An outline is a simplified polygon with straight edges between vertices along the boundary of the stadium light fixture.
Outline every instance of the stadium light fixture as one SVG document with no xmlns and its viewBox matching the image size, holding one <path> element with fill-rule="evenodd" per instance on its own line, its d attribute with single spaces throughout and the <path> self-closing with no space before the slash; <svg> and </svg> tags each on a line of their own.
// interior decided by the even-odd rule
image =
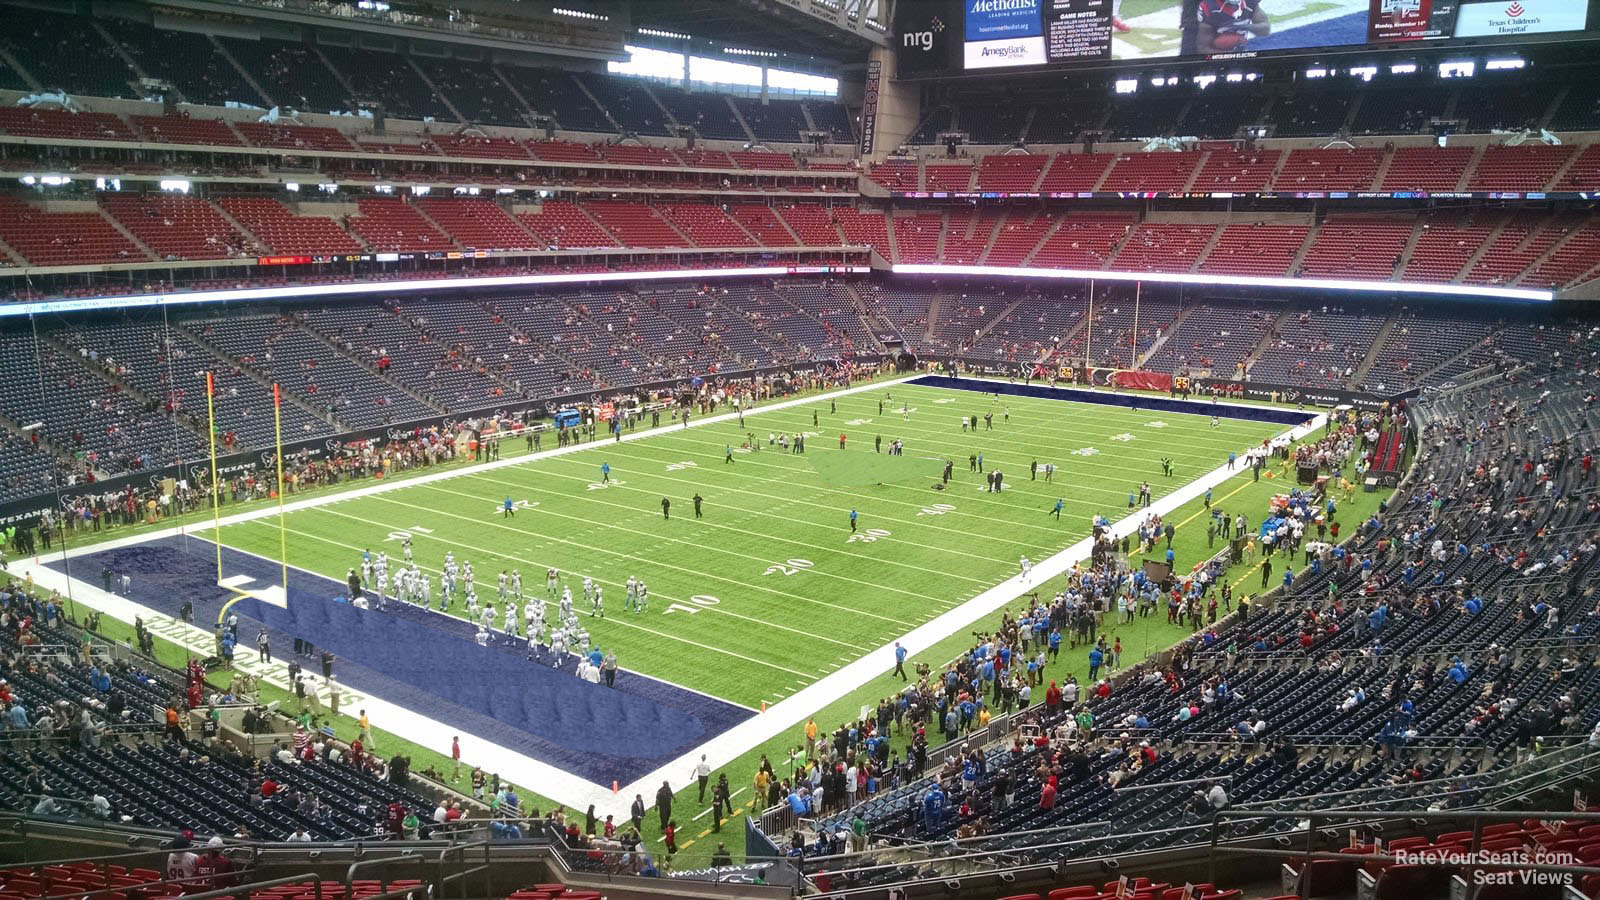
<svg viewBox="0 0 1600 900">
<path fill-rule="evenodd" d="M 1255 287 L 1285 289 L 1316 289 L 1354 293 L 1431 295 L 1436 296 L 1549 302 L 1555 297 L 1551 290 L 1454 284 L 1393 282 L 1323 278 L 1295 278 L 1276 276 L 1241 276 L 1198 273 L 1124 272 L 1119 271 L 933 264 L 895 264 L 892 268 L 894 274 L 959 276 L 1019 279 L 1082 280 L 1161 283 L 1216 287 Z"/>
<path fill-rule="evenodd" d="M 1327 77 L 1329 74 L 1329 69 L 1322 67 L 1316 67 L 1305 70 L 1305 76 L 1309 79 L 1318 79 Z"/>
<path fill-rule="evenodd" d="M 1218 80 L 1218 76 L 1214 74 L 1194 75 L 1192 81 L 1199 89 L 1203 90 L 1213 84 Z"/>
<path fill-rule="evenodd" d="M 187 194 L 191 191 L 192 185 L 188 180 L 182 179 L 163 179 L 158 182 L 158 186 L 161 191 Z"/>
<path fill-rule="evenodd" d="M 326 182 L 317 184 L 319 191 L 329 194 L 335 194 L 338 190 L 338 186 L 336 183 Z"/>
<path fill-rule="evenodd" d="M 1116 94 L 1131 94 L 1136 93 L 1139 83 L 1138 79 L 1133 78 L 1127 79 L 1119 79 L 1115 81 L 1114 88 Z"/>
<path fill-rule="evenodd" d="M 1347 72 L 1350 76 L 1359 78 L 1365 82 L 1371 82 L 1378 72 L 1378 67 L 1374 65 L 1350 67 Z"/>
<path fill-rule="evenodd" d="M 557 7 L 553 7 L 551 12 L 556 15 L 595 21 L 610 21 L 610 16 L 576 9 Z"/>
<path fill-rule="evenodd" d="M 1390 65 L 1389 70 L 1392 75 L 1402 75 L 1413 74 L 1418 71 L 1418 67 L 1416 63 L 1410 62 L 1398 63 Z"/>
<path fill-rule="evenodd" d="M 1230 72 L 1225 75 L 1225 81 L 1228 83 L 1239 83 L 1245 81 L 1245 74 L 1238 72 Z"/>
<path fill-rule="evenodd" d="M 1468 78 L 1473 77 L 1476 71 L 1476 63 L 1470 60 L 1458 60 L 1438 63 L 1438 74 L 1440 78 Z"/>
<path fill-rule="evenodd" d="M 1526 63 L 1524 59 L 1513 57 L 1490 59 L 1485 62 L 1485 69 L 1489 71 L 1497 71 L 1520 70 L 1526 67 Z"/>
<path fill-rule="evenodd" d="M 300 192 L 300 184 L 291 182 L 289 183 L 285 183 L 284 187 L 286 191 L 293 192 Z"/>
<path fill-rule="evenodd" d="M 684 40 L 689 40 L 693 39 L 689 35 L 662 29 L 647 27 L 641 27 L 635 32 L 640 35 L 667 39 Z"/>
</svg>

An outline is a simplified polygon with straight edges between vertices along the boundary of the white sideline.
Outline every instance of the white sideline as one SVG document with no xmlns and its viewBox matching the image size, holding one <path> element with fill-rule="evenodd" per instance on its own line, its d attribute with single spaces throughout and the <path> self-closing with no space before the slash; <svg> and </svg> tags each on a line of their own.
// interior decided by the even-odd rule
<svg viewBox="0 0 1600 900">
<path fill-rule="evenodd" d="M 893 643 L 901 643 L 912 656 L 989 615 L 1046 581 L 1089 557 L 1091 539 L 1085 538 L 1034 564 L 1029 580 L 1015 575 L 812 683 L 774 705 L 616 791 L 376 697 L 346 694 L 341 713 L 352 715 L 360 702 L 381 728 L 448 757 L 451 735 L 460 734 L 466 759 L 567 807 L 580 809 L 594 803 L 600 815 L 611 814 L 625 820 L 633 794 L 643 795 L 650 805 L 661 781 L 686 785 L 701 753 L 717 769 L 805 721 L 811 714 L 893 669 Z M 128 622 L 138 614 L 197 651 L 210 653 L 213 635 L 102 590 L 81 578 L 72 578 L 74 599 Z M 599 446 L 595 441 L 300 500 L 284 505 L 289 512 L 422 484 L 427 484 Z M 1149 511 L 1165 515 L 1245 470 L 1222 465 L 1153 502 Z M 199 523 L 152 531 L 74 549 L 50 559 L 69 558 L 186 533 L 203 536 L 212 526 Z M 812 403 L 825 398 L 885 389 L 922 376 L 917 374 L 808 397 L 775 402 L 748 412 L 750 416 Z M 69 579 L 35 559 L 15 566 L 47 589 L 66 591 Z M 1148 511 L 1141 509 L 1111 525 L 1114 535 L 1134 533 Z M 276 506 L 222 517 L 225 526 L 276 515 Z M 1289 432 L 1297 439 L 1321 426 L 1326 416 L 1319 414 Z M 737 413 L 725 413 L 690 421 L 689 429 L 736 419 Z M 664 433 L 658 428 L 623 435 L 624 442 Z M 288 687 L 275 666 L 264 678 L 279 687 Z M 244 648 L 236 659 L 256 659 L 252 648 Z M 1235 401 L 1227 406 L 1280 409 Z"/>
</svg>

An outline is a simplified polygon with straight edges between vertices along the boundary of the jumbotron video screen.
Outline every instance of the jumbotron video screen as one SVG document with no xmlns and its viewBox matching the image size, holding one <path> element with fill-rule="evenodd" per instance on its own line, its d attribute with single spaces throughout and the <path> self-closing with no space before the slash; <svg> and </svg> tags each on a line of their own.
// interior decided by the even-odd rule
<svg viewBox="0 0 1600 900">
<path fill-rule="evenodd" d="M 1588 0 L 1229 0 L 954 0 L 903 4 L 897 10 L 896 34 L 901 74 L 912 76 L 980 70 L 1155 59 L 1220 58 L 1324 49 L 1490 39 L 1555 40 L 1583 37 L 1592 19 Z"/>
</svg>

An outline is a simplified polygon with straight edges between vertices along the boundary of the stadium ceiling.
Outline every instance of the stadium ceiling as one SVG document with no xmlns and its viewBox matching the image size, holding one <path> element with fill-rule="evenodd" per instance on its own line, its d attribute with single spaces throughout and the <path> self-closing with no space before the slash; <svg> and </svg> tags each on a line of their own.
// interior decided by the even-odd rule
<svg viewBox="0 0 1600 900">
<path fill-rule="evenodd" d="M 630 0 L 626 3 L 632 27 L 661 29 L 747 48 L 813 56 L 841 63 L 859 62 L 873 46 L 888 46 L 888 0 Z"/>
</svg>

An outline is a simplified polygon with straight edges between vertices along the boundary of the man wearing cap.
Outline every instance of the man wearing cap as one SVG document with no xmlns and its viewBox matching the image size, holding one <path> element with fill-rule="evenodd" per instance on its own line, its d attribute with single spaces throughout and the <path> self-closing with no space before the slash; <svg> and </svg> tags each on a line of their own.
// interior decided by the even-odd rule
<svg viewBox="0 0 1600 900">
<path fill-rule="evenodd" d="M 197 885 L 197 892 L 221 889 L 232 885 L 233 862 L 223 853 L 224 842 L 220 836 L 213 836 L 207 841 L 205 853 L 199 856 L 195 871 L 196 876 L 205 879 Z"/>
<path fill-rule="evenodd" d="M 198 892 L 205 888 L 197 888 L 197 883 L 193 881 L 198 865 L 198 857 L 190 849 L 192 832 L 185 830 L 173 839 L 166 863 L 165 877 L 170 881 L 183 880 L 180 885 L 180 889 L 185 892 Z"/>
</svg>

